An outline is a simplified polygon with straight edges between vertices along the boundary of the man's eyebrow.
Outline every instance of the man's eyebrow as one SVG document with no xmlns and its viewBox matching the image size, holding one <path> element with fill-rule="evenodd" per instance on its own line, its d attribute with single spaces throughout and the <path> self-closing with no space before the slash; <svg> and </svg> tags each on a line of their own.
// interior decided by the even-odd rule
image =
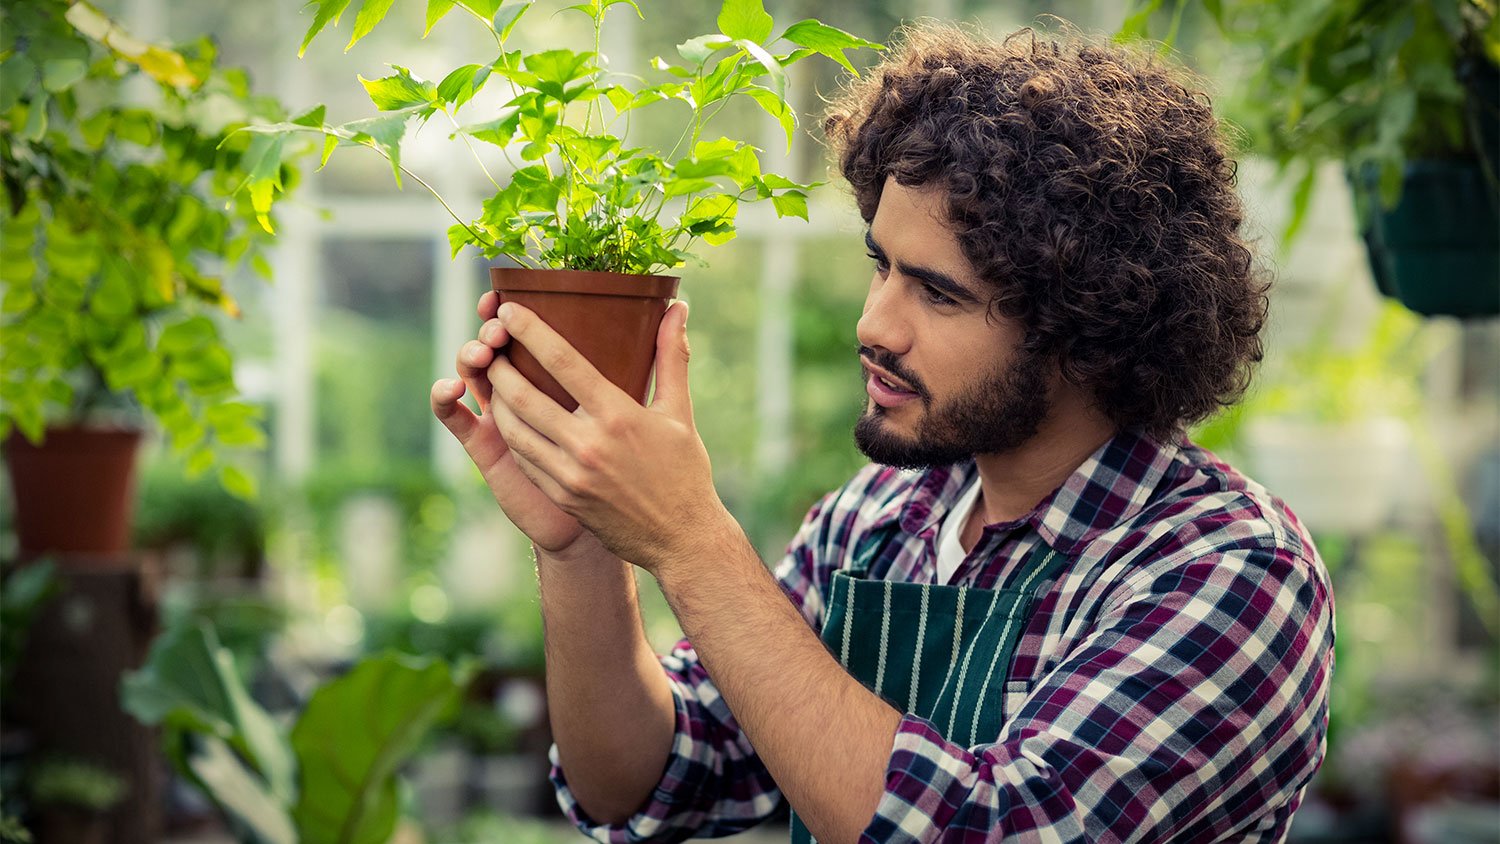
<svg viewBox="0 0 1500 844">
<path fill-rule="evenodd" d="M 903 274 L 925 282 L 956 301 L 975 305 L 981 301 L 967 286 L 947 274 L 935 269 L 899 262 L 894 265 Z M 865 240 L 867 248 L 881 259 L 885 259 L 885 253 L 874 240 L 872 232 L 867 229 L 865 233 Z"/>
</svg>

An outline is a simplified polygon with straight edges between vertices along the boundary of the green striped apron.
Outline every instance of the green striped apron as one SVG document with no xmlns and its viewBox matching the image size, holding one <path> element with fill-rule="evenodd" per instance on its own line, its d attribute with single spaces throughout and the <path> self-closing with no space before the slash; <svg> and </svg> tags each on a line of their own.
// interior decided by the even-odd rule
<svg viewBox="0 0 1500 844">
<path fill-rule="evenodd" d="M 866 579 L 869 565 L 880 549 L 878 541 L 857 553 L 850 571 L 834 571 L 821 638 L 851 675 L 899 710 L 929 719 L 948 740 L 967 747 L 991 742 L 1001 733 L 1004 690 L 1014 652 L 1044 586 L 1070 562 L 1042 542 L 1030 557 L 1025 575 L 1015 588 L 996 590 Z M 816 844 L 809 831 L 793 810 L 790 829 L 792 844 Z"/>
</svg>

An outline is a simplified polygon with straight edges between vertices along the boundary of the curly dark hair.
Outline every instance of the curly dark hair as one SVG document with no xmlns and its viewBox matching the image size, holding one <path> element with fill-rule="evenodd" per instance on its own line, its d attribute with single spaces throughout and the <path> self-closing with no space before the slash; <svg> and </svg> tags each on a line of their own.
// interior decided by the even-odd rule
<svg viewBox="0 0 1500 844">
<path fill-rule="evenodd" d="M 1064 378 L 1086 389 L 1115 424 L 1167 438 L 1241 398 L 1264 351 L 1259 335 L 1267 315 L 1269 282 L 1240 232 L 1243 213 L 1235 187 L 1236 169 L 1207 94 L 1184 83 L 1190 77 L 1142 50 L 1091 40 L 1070 30 L 1057 40 L 1023 28 L 998 43 L 950 25 L 922 24 L 904 28 L 890 54 L 867 75 L 850 83 L 832 102 L 824 118 L 825 132 L 866 222 L 872 220 L 888 175 L 904 186 L 937 186 L 946 189 L 948 218 L 966 257 L 994 292 L 990 308 L 1025 325 L 1025 350 L 1056 361 Z"/>
</svg>

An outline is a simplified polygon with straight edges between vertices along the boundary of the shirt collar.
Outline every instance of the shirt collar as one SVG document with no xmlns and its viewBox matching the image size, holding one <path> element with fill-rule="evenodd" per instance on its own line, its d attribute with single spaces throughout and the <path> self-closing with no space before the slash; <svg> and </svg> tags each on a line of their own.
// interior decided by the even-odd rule
<svg viewBox="0 0 1500 844">
<path fill-rule="evenodd" d="M 1056 490 L 1044 497 L 1030 513 L 1014 521 L 992 526 L 1007 531 L 1027 524 L 1037 531 L 1048 545 L 1065 556 L 1075 556 L 1094 538 L 1138 514 L 1148 503 L 1179 453 L 1179 445 L 1161 442 L 1138 432 L 1122 431 L 1100 446 Z M 872 528 L 899 521 L 902 530 L 917 536 L 935 530 L 962 490 L 978 476 L 973 459 L 916 473 L 905 494 L 893 496 L 873 515 Z"/>
</svg>

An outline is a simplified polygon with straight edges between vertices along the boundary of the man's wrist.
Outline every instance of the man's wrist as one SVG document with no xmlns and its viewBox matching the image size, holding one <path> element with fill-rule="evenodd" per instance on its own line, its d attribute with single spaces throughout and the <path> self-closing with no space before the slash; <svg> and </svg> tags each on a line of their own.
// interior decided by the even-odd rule
<svg viewBox="0 0 1500 844">
<path fill-rule="evenodd" d="M 573 542 L 561 549 L 547 550 L 533 543 L 533 552 L 538 566 L 546 566 L 555 570 L 585 571 L 605 564 L 621 562 L 619 558 L 602 545 L 592 533 L 585 531 Z"/>
</svg>

